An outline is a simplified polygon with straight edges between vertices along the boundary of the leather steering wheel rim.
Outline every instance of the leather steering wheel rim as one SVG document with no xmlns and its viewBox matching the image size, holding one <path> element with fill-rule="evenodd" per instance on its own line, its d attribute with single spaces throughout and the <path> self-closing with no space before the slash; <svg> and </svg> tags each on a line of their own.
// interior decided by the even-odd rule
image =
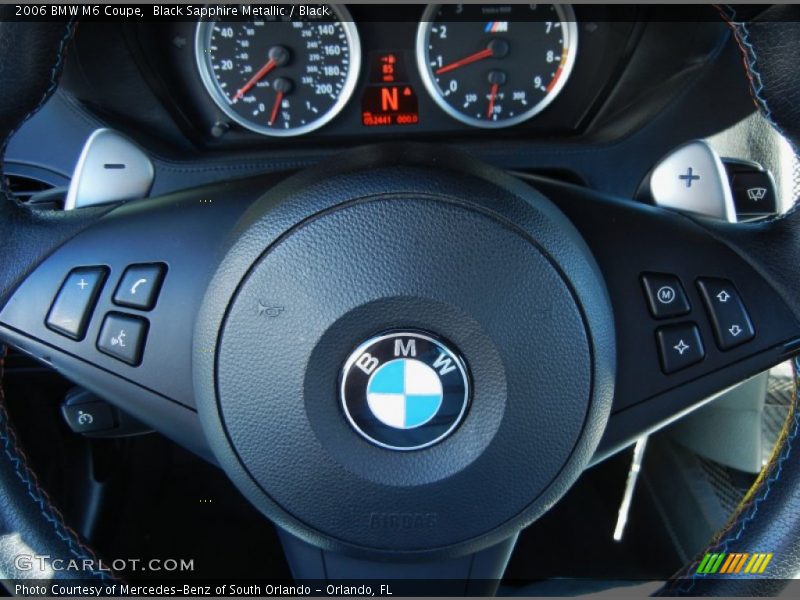
<svg viewBox="0 0 800 600">
<path fill-rule="evenodd" d="M 64 520 L 63 516 L 40 484 L 18 442 L 17 436 L 9 421 L 3 384 L 5 353 L 4 346 L 0 358 L 0 483 L 0 520 L 13 535 L 5 535 L 0 546 L 0 564 L 6 576 L 21 574 L 13 559 L 20 553 L 34 548 L 64 559 L 86 560 L 98 565 L 97 555 Z M 44 104 L 56 88 L 61 71 L 63 57 L 76 25 L 72 22 L 35 24 L 13 23 L 1 20 L 11 7 L 0 7 L 0 73 L 5 74 L 3 90 L 0 94 L 0 129 L 3 141 L 0 145 L 0 161 L 4 155 L 9 140 L 16 130 Z M 0 176 L 0 238 L 10 241 L 7 256 L 15 257 L 19 251 L 25 253 L 24 247 L 15 243 L 11 231 L 19 227 L 36 229 L 43 238 L 53 234 L 64 224 L 66 236 L 72 235 L 90 223 L 92 218 L 73 221 L 75 227 L 66 223 L 71 220 L 52 215 L 40 219 L 28 214 L 15 202 L 5 186 L 5 179 Z M 17 268 L 24 263 L 10 260 L 4 270 L 4 289 L 13 288 L 26 274 Z M 96 578 L 103 581 L 112 577 L 109 573 L 101 570 L 90 570 L 82 574 L 63 571 L 64 578 Z M 53 248 L 65 238 L 53 235 Z M 20 59 L 19 47 L 31 50 L 22 54 L 27 60 Z"/>
<path fill-rule="evenodd" d="M 658 593 L 665 595 L 724 595 L 742 580 L 704 577 L 696 573 L 698 562 L 706 552 L 774 552 L 771 578 L 747 580 L 748 592 L 758 596 L 777 593 L 800 568 L 800 537 L 786 532 L 800 532 L 800 463 L 797 437 L 800 432 L 800 415 L 796 398 L 772 458 L 727 525 L 715 536 L 705 551 L 672 578 Z M 15 573 L 14 557 L 24 545 L 50 557 L 95 561 L 97 556 L 68 525 L 38 482 L 27 461 L 8 418 L 3 391 L 0 385 L 0 521 L 18 535 L 4 537 L 0 547 L 0 564 L 8 577 Z M 800 84 L 793 79 L 794 59 L 800 52 L 800 8 L 777 5 L 763 12 L 753 21 L 743 21 L 733 10 L 725 13 L 742 51 L 745 69 L 757 107 L 796 148 L 800 137 Z M 14 23 L 0 20 L 0 117 L 1 155 L 14 132 L 45 103 L 57 86 L 64 54 L 74 29 L 74 23 Z M 16 257 L 0 269 L 0 306 L 36 264 L 61 244 L 93 223 L 107 208 L 48 214 L 35 213 L 16 203 L 6 189 L 0 190 L 0 235 L 6 256 Z M 702 223 L 712 236 L 725 242 L 765 277 L 798 317 L 800 313 L 800 278 L 788 265 L 795 265 L 800 245 L 800 214 L 796 205 L 789 213 L 765 222 L 740 227 L 723 224 Z M 107 571 L 59 572 L 56 576 L 106 579 L 112 576 Z M 33 236 L 36 244 L 25 243 Z M 3 373 L 0 360 L 0 384 Z"/>
<path fill-rule="evenodd" d="M 800 531 L 800 522 L 796 508 L 800 502 L 800 463 L 798 456 L 797 440 L 800 433 L 799 388 L 800 360 L 794 359 L 795 383 L 794 400 L 773 453 L 751 488 L 726 524 L 714 536 L 706 548 L 666 583 L 658 595 L 726 595 L 731 594 L 760 596 L 777 595 L 800 570 L 800 546 L 795 535 L 785 533 Z M 797 6 L 773 6 L 753 22 L 748 22 L 738 15 L 735 7 L 727 6 L 719 10 L 732 31 L 739 46 L 754 103 L 775 129 L 787 139 L 797 156 L 799 136 L 797 106 L 794 101 L 800 93 L 797 85 L 791 86 L 783 61 L 800 46 L 799 12 Z M 769 578 L 749 580 L 745 583 L 729 578 L 708 578 L 696 572 L 706 553 L 749 553 L 761 550 L 774 553 L 773 573 Z M 798 227 L 798 198 L 789 212 L 770 223 L 764 223 L 757 235 L 783 234 L 786 227 Z"/>
</svg>

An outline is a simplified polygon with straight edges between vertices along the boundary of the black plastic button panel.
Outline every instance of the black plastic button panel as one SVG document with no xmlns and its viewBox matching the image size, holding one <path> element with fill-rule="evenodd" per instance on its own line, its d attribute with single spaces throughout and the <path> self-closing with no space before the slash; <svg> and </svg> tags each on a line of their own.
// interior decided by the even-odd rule
<svg viewBox="0 0 800 600">
<path fill-rule="evenodd" d="M 50 309 L 45 322 L 47 327 L 53 331 L 77 341 L 84 339 L 90 319 L 99 295 L 108 274 L 108 268 L 100 266 L 75 268 L 71 271 L 63 283 Z"/>
<path fill-rule="evenodd" d="M 695 323 L 688 322 L 679 324 L 661 327 L 656 330 L 656 339 L 663 372 L 669 374 L 688 367 L 703 360 L 705 352 L 699 329 Z"/>
<path fill-rule="evenodd" d="M 125 271 L 118 285 L 113 298 L 115 304 L 122 306 L 148 311 L 154 309 L 167 267 L 163 264 L 138 264 L 129 266 Z"/>
<path fill-rule="evenodd" d="M 668 274 L 646 273 L 640 276 L 650 311 L 653 317 L 659 319 L 674 317 L 690 313 L 690 305 L 685 292 L 678 277 Z"/>
<path fill-rule="evenodd" d="M 707 312 L 717 345 L 720 350 L 726 351 L 752 340 L 755 336 L 754 327 L 738 292 L 732 282 L 726 279 L 702 277 L 697 279 L 696 283 Z M 701 335 L 696 323 L 688 322 L 661 327 L 656 330 L 657 345 L 663 372 L 667 374 L 680 370 L 703 360 L 705 352 Z M 676 275 L 662 273 L 643 273 L 641 279 L 650 313 L 656 320 L 682 316 L 691 313 L 691 306 L 680 280 Z"/>
<path fill-rule="evenodd" d="M 141 361 L 149 325 L 147 320 L 138 316 L 112 312 L 105 316 L 100 333 L 97 340 L 97 348 L 101 352 L 128 364 L 137 367 Z"/>
<path fill-rule="evenodd" d="M 709 278 L 701 278 L 697 280 L 697 285 L 708 313 L 713 329 L 717 344 L 721 350 L 729 350 L 751 340 L 755 337 L 755 331 L 746 309 L 733 283 L 725 279 Z"/>
</svg>

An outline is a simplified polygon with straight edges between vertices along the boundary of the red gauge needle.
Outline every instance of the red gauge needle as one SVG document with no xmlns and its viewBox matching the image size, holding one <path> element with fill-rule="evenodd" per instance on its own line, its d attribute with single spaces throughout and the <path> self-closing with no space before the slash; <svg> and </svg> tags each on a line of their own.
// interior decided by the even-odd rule
<svg viewBox="0 0 800 600">
<path fill-rule="evenodd" d="M 278 64 L 278 61 L 273 58 L 271 58 L 268 62 L 263 65 L 259 71 L 255 73 L 245 85 L 237 91 L 232 100 L 234 103 L 242 98 L 252 87 Z"/>
<path fill-rule="evenodd" d="M 490 48 L 485 48 L 485 49 L 441 67 L 435 71 L 436 75 L 442 74 L 463 66 L 476 62 L 483 59 L 492 57 L 494 55 L 494 51 Z"/>
<path fill-rule="evenodd" d="M 284 95 L 284 91 L 277 91 L 276 97 L 273 106 L 268 124 L 271 127 L 275 122 L 277 118 L 279 109 Z"/>
<path fill-rule="evenodd" d="M 499 85 L 498 83 L 493 83 L 491 88 L 487 113 L 487 118 L 491 119 L 493 113 Z"/>
</svg>

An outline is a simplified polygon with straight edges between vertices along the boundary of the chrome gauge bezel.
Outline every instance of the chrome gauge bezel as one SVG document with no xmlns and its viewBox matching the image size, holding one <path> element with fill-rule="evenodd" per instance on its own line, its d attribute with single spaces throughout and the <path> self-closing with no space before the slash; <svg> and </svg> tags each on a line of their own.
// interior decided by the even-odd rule
<svg viewBox="0 0 800 600">
<path fill-rule="evenodd" d="M 204 87 L 216 106 L 229 118 L 242 127 L 259 134 L 274 137 L 293 137 L 303 135 L 321 128 L 337 116 L 353 96 L 360 74 L 362 57 L 360 40 L 357 29 L 350 14 L 344 6 L 330 5 L 331 10 L 335 13 L 344 30 L 349 50 L 350 68 L 339 96 L 330 109 L 310 123 L 287 129 L 275 129 L 257 124 L 243 117 L 231 108 L 229 100 L 222 90 L 213 74 L 210 54 L 205 50 L 209 47 L 213 26 L 218 21 L 199 21 L 196 28 L 195 39 L 195 63 Z"/>
<path fill-rule="evenodd" d="M 434 4 L 428 6 L 424 12 L 418 26 L 415 49 L 416 60 L 420 76 L 427 91 L 431 97 L 442 110 L 450 116 L 463 123 L 475 127 L 489 129 L 498 129 L 515 126 L 530 119 L 540 113 L 555 100 L 569 79 L 575 63 L 578 44 L 578 29 L 574 9 L 569 5 L 553 4 L 564 31 L 567 54 L 562 72 L 552 90 L 543 97 L 539 102 L 523 113 L 510 118 L 496 121 L 480 119 L 466 115 L 452 107 L 444 98 L 435 80 L 430 64 L 428 48 L 428 40 L 434 17 L 442 5 Z"/>
</svg>

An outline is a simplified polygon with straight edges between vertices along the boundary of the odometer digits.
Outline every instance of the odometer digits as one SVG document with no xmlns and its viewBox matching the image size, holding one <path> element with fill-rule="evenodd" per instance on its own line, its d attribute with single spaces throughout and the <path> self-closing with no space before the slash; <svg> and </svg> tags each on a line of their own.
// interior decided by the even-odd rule
<svg viewBox="0 0 800 600">
<path fill-rule="evenodd" d="M 330 7 L 335 17 L 307 18 L 303 20 L 290 20 L 276 17 L 237 22 L 205 21 L 198 23 L 196 38 L 196 56 L 199 73 L 210 96 L 223 112 L 240 125 L 258 133 L 275 136 L 296 136 L 312 131 L 324 125 L 338 114 L 352 94 L 358 75 L 361 57 L 359 38 L 351 18 L 343 7 Z"/>
<path fill-rule="evenodd" d="M 513 126 L 530 118 L 548 106 L 563 87 L 573 67 L 577 45 L 577 29 L 573 9 L 566 5 L 535 4 L 481 5 L 433 5 L 427 9 L 418 28 L 416 53 L 419 69 L 426 87 L 435 101 L 449 114 L 460 121 L 477 127 L 494 128 Z"/>
</svg>

